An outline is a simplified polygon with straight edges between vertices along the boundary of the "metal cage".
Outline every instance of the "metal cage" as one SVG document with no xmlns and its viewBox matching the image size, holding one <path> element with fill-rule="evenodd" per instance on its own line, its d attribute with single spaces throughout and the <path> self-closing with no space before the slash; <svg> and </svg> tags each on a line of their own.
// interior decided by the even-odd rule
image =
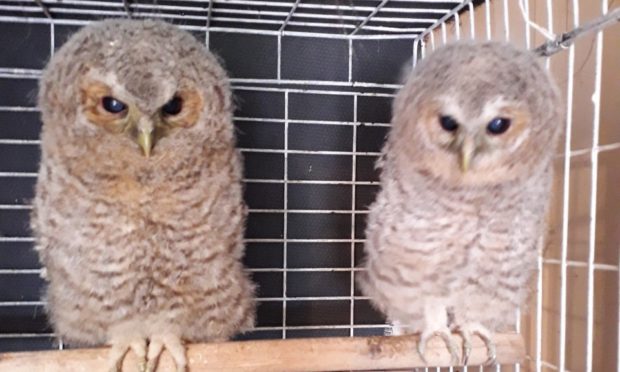
<svg viewBox="0 0 620 372">
<path fill-rule="evenodd" d="M 34 101 L 37 80 L 47 59 L 75 29 L 94 20 L 113 17 L 159 18 L 190 31 L 220 57 L 229 71 L 238 107 L 235 116 L 239 146 L 245 158 L 246 200 L 250 208 L 245 263 L 259 287 L 258 327 L 241 338 L 278 338 L 387 334 L 391 329 L 356 288 L 355 277 L 363 252 L 365 216 L 378 188 L 374 166 L 390 123 L 391 100 L 399 86 L 402 66 L 415 63 L 438 46 L 462 38 L 506 40 L 530 49 L 546 41 L 529 21 L 535 21 L 551 33 L 571 30 L 619 5 L 607 0 L 525 0 L 521 13 L 518 0 L 449 1 L 427 0 L 282 0 L 260 1 L 236 0 L 131 1 L 111 0 L 2 0 L 0 10 L 0 351 L 32 350 L 64 347 L 47 325 L 40 296 L 40 269 L 27 226 L 38 161 L 38 135 L 40 124 Z M 620 371 L 619 346 L 619 304 L 620 190 L 620 144 L 618 71 L 620 28 L 614 27 L 578 42 L 545 61 L 562 88 L 567 110 L 564 139 L 557 153 L 550 237 L 542 256 L 531 304 L 514 328 L 526 338 L 529 359 L 523 365 L 498 366 L 496 370 L 577 371 Z"/>
</svg>

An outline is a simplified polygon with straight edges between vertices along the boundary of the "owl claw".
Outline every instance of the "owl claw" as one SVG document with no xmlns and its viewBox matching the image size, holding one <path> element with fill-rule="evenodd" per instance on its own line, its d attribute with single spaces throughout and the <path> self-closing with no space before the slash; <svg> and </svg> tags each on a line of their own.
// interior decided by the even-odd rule
<svg viewBox="0 0 620 372">
<path fill-rule="evenodd" d="M 451 357 L 451 365 L 458 365 L 460 359 L 457 346 L 453 339 L 450 331 L 446 328 L 434 331 L 424 331 L 421 336 L 419 342 L 418 340 L 417 349 L 418 353 L 425 365 L 429 365 L 425 357 L 425 353 L 426 345 L 429 339 L 436 335 L 441 337 L 446 345 L 450 353 Z"/>
<path fill-rule="evenodd" d="M 187 359 L 185 353 L 185 348 L 180 338 L 177 336 L 169 334 L 164 335 L 158 335 L 151 337 L 147 358 L 146 368 L 146 372 L 154 372 L 156 368 L 161 353 L 165 347 L 171 355 L 176 365 L 176 372 L 187 372 Z"/>
<path fill-rule="evenodd" d="M 428 363 L 425 357 L 425 346 L 421 338 L 417 345 L 417 350 L 420 357 L 420 358 L 424 364 L 424 365 L 428 365 Z"/>
<path fill-rule="evenodd" d="M 463 339 L 463 354 L 462 363 L 463 367 L 468 365 L 468 361 L 471 354 L 472 345 L 471 344 L 471 333 L 465 331 L 461 331 L 460 333 Z"/>
<path fill-rule="evenodd" d="M 122 369 L 122 363 L 125 356 L 130 349 L 136 354 L 139 362 L 139 371 L 144 372 L 146 367 L 146 339 L 138 338 L 130 341 L 125 340 L 121 341 L 113 341 L 109 356 L 110 367 L 108 369 L 109 372 L 120 372 Z"/>
<path fill-rule="evenodd" d="M 485 339 L 484 337 L 483 339 L 487 348 L 487 359 L 484 364 L 486 366 L 493 366 L 497 364 L 496 353 L 496 349 L 493 341 L 489 338 Z"/>
<path fill-rule="evenodd" d="M 477 334 L 483 341 L 487 349 L 487 360 L 482 364 L 485 366 L 492 366 L 497 363 L 496 356 L 496 348 L 491 336 L 491 332 L 480 324 L 473 323 L 459 328 L 458 332 L 459 332 L 463 339 L 463 365 L 467 365 L 468 359 L 471 352 L 471 334 Z"/>
</svg>

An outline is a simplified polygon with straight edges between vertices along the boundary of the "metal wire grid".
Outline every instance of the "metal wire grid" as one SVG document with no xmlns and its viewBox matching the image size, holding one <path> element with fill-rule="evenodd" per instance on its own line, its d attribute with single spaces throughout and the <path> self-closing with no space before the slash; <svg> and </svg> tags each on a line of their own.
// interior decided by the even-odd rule
<svg viewBox="0 0 620 372">
<path fill-rule="evenodd" d="M 233 86 L 236 91 L 281 92 L 285 94 L 285 113 L 283 118 L 236 117 L 237 120 L 260 122 L 267 121 L 284 123 L 285 143 L 283 149 L 262 149 L 242 148 L 245 153 L 260 152 L 284 154 L 284 166 L 285 174 L 283 179 L 245 179 L 246 182 L 284 184 L 284 209 L 252 209 L 251 213 L 284 213 L 284 236 L 280 239 L 248 239 L 247 242 L 283 243 L 283 267 L 279 269 L 250 269 L 256 272 L 283 272 L 283 296 L 258 299 L 261 301 L 282 301 L 282 326 L 262 327 L 264 331 L 281 331 L 284 338 L 289 330 L 344 329 L 354 336 L 357 329 L 372 329 L 383 331 L 385 324 L 355 325 L 353 316 L 356 301 L 365 299 L 354 294 L 355 254 L 355 244 L 364 242 L 355 235 L 356 215 L 368 213 L 355 207 L 356 187 L 352 187 L 351 210 L 298 210 L 287 208 L 288 184 L 311 184 L 374 185 L 375 181 L 361 181 L 356 179 L 357 160 L 361 157 L 377 157 L 377 152 L 359 152 L 356 148 L 358 127 L 362 125 L 387 127 L 389 123 L 363 123 L 358 121 L 357 114 L 358 97 L 393 97 L 392 91 L 400 86 L 393 84 L 382 84 L 353 81 L 351 70 L 352 40 L 361 35 L 354 33 L 349 36 L 349 67 L 348 81 L 314 81 L 282 80 L 280 72 L 281 50 L 281 36 L 287 34 L 285 28 L 291 20 L 296 8 L 303 9 L 303 4 L 295 1 L 285 19 L 278 29 L 278 79 L 233 79 Z M 564 162 L 562 210 L 561 259 L 540 258 L 535 312 L 536 336 L 535 354 L 530 356 L 536 370 L 564 370 L 566 366 L 567 267 L 584 267 L 587 271 L 587 311 L 586 370 L 591 371 L 593 367 L 593 340 L 594 274 L 596 270 L 618 271 L 618 265 L 595 263 L 596 234 L 596 213 L 598 169 L 598 156 L 600 152 L 618 149 L 620 144 L 599 145 L 601 79 L 602 63 L 602 32 L 597 36 L 595 57 L 596 61 L 595 88 L 593 97 L 594 115 L 592 119 L 593 141 L 589 149 L 571 150 L 572 109 L 574 92 L 575 53 L 574 46 L 569 47 L 566 135 L 563 156 Z M 588 247 L 588 260 L 584 262 L 568 260 L 568 232 L 571 159 L 589 153 L 592 167 L 590 182 L 592 193 L 590 201 L 590 225 Z M 353 128 L 353 148 L 351 152 L 333 151 L 305 151 L 288 149 L 289 124 L 345 125 Z M 313 93 L 320 94 L 353 96 L 354 105 L 354 121 L 292 120 L 289 116 L 289 94 L 308 94 Z M 352 156 L 352 180 L 288 180 L 288 154 L 315 154 Z M 287 239 L 287 216 L 296 213 L 351 214 L 351 234 L 349 239 Z M 419 34 L 413 41 L 413 63 L 447 39 L 447 21 L 453 21 L 454 38 L 476 37 L 473 16 L 473 5 L 471 1 L 464 1 Z M 545 338 L 542 316 L 543 297 L 542 272 L 550 265 L 560 266 L 560 333 L 558 345 L 558 365 L 551 363 L 543 359 L 542 345 Z M 350 296 L 318 297 L 286 297 L 287 272 L 337 271 L 350 273 Z M 305 300 L 339 300 L 350 301 L 350 324 L 322 326 L 288 326 L 286 320 L 286 305 L 291 302 Z M 329 243 L 349 243 L 351 252 L 351 267 L 331 268 L 287 268 L 287 243 Z M 2 13 L 0 22 L 50 22 L 51 50 L 54 44 L 54 24 L 75 24 L 67 20 L 47 20 L 42 18 L 6 16 Z M 0 78 L 36 79 L 40 72 L 36 70 L 1 68 Z M 508 12 L 507 0 L 503 0 L 504 39 L 510 40 L 509 21 L 521 22 L 521 18 Z M 487 0 L 484 3 L 485 26 L 483 35 L 490 40 L 495 30 L 491 30 L 491 3 Z M 458 13 L 467 7 L 470 16 L 469 33 L 461 28 Z M 0 302 L 0 307 L 42 305 L 39 301 Z M 38 145 L 38 141 L 29 140 L 0 139 L 0 144 Z M 551 0 L 546 0 L 547 28 L 553 30 L 553 12 Z M 579 0 L 571 0 L 573 26 L 579 23 Z M 0 177 L 36 177 L 36 173 L 16 172 L 1 172 Z M 0 270 L 0 274 L 38 274 L 39 269 L 12 270 Z M 53 335 L 31 334 L 3 334 L 0 338 L 48 337 Z M 11 106 L 0 107 L 0 111 L 37 111 L 34 107 Z M 30 237 L 0 237 L 0 242 L 31 242 Z M 0 205 L 0 209 L 29 209 L 28 205 Z M 526 26 L 526 46 L 531 47 L 531 30 Z M 372 8 L 370 15 L 365 18 L 370 19 L 383 9 L 378 6 Z M 606 0 L 601 0 L 601 12 L 606 13 L 608 5 Z M 257 30 L 233 31 L 253 33 Z M 367 22 L 359 25 L 361 29 L 366 27 Z M 80 19 L 79 25 L 88 22 Z M 527 0 L 524 7 L 529 12 Z M 497 0 L 492 6 L 499 6 Z M 436 40 L 441 31 L 440 41 Z M 0 12 L 7 9 L 0 7 Z M 189 30 L 195 26 L 188 25 Z"/>
<path fill-rule="evenodd" d="M 450 12 L 460 0 L 340 0 L 329 2 L 314 0 L 282 0 L 260 1 L 238 0 L 184 0 L 180 1 L 164 0 L 150 1 L 106 0 L 97 1 L 75 0 L 38 0 L 39 6 L 33 0 L 11 0 L 0 3 L 0 19 L 27 18 L 29 22 L 50 22 L 45 17 L 56 18 L 56 24 L 83 24 L 87 21 L 104 17 L 121 17 L 125 16 L 159 18 L 192 27 L 205 28 L 214 31 L 293 35 L 304 34 L 317 34 L 322 36 L 349 37 L 396 36 L 409 35 L 414 36 L 424 31 L 438 19 Z"/>
<path fill-rule="evenodd" d="M 528 356 L 536 371 L 548 370 L 565 371 L 567 366 L 567 268 L 572 267 L 586 268 L 587 272 L 587 304 L 585 364 L 584 370 L 593 371 L 594 337 L 594 275 L 596 270 L 619 272 L 619 265 L 595 263 L 596 246 L 597 204 L 599 157 L 600 152 L 620 149 L 620 143 L 600 145 L 602 67 L 603 39 L 603 31 L 596 35 L 595 54 L 594 91 L 592 95 L 592 103 L 594 107 L 592 121 L 592 145 L 588 148 L 576 150 L 571 149 L 573 119 L 575 60 L 575 45 L 569 46 L 566 97 L 567 105 L 563 153 L 557 156 L 563 158 L 561 238 L 561 259 L 539 257 L 536 298 L 535 303 L 535 354 Z M 587 262 L 568 260 L 569 236 L 571 159 L 589 154 L 591 163 L 590 187 L 588 250 Z M 553 337 L 543 326 L 543 272 L 551 265 L 560 265 L 560 291 L 559 338 L 554 347 L 558 348 L 557 365 L 546 360 L 541 347 L 548 337 Z M 435 50 L 437 42 L 431 28 L 420 36 L 429 34 L 430 44 L 423 39 L 415 39 L 415 45 L 419 42 L 422 56 L 426 53 L 426 49 Z M 492 23 L 490 0 L 484 0 L 485 36 L 488 40 L 492 39 L 491 21 Z M 507 0 L 503 0 L 502 9 L 504 25 L 503 39 L 511 41 L 509 23 L 511 19 Z M 546 22 L 545 28 L 553 34 L 554 18 L 553 1 L 545 0 Z M 580 24 L 579 11 L 579 0 L 570 0 L 572 27 L 576 28 Z M 454 31 L 456 40 L 461 38 L 458 13 L 454 13 Z M 441 44 L 447 43 L 446 22 L 440 24 L 441 30 Z M 525 43 L 527 48 L 531 48 L 531 32 L 526 20 L 526 32 Z M 620 327 L 619 327 L 617 345 L 617 370 L 620 371 Z M 610 7 L 607 0 L 599 1 L 601 14 L 607 13 Z M 474 14 L 470 11 L 470 37 L 475 38 L 473 19 Z M 524 2 L 525 13 L 529 14 L 529 0 Z M 546 58 L 546 67 L 550 68 L 550 59 Z M 516 330 L 520 331 L 520 324 L 516 324 Z M 498 6 L 497 1 L 492 4 Z M 519 366 L 514 367 L 519 371 Z"/>
</svg>

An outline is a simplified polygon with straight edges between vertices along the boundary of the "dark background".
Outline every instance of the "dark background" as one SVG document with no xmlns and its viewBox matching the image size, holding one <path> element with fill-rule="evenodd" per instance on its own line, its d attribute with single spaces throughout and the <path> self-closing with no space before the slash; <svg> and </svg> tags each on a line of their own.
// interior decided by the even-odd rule
<svg viewBox="0 0 620 372">
<path fill-rule="evenodd" d="M 278 37 L 273 35 L 209 32 L 209 48 L 221 57 L 233 80 L 237 105 L 235 124 L 238 130 L 238 142 L 245 159 L 245 197 L 251 211 L 247 225 L 247 249 L 244 261 L 259 289 L 258 323 L 256 330 L 239 338 L 268 338 L 384 334 L 384 320 L 352 285 L 352 266 L 358 265 L 362 256 L 366 210 L 378 190 L 374 164 L 388 129 L 392 95 L 403 65 L 412 57 L 413 43 L 411 39 L 389 40 L 352 40 L 351 82 L 377 83 L 369 87 L 353 87 L 349 82 L 349 43 L 347 39 L 281 36 L 281 79 L 308 81 L 304 84 L 277 81 Z M 45 349 L 57 346 L 40 301 L 43 283 L 38 274 L 39 265 L 28 227 L 29 203 L 32 198 L 39 158 L 38 138 L 41 124 L 35 105 L 38 74 L 49 58 L 51 46 L 58 47 L 80 26 L 0 21 L 0 351 Z M 288 93 L 288 158 L 285 162 L 285 106 Z M 206 32 L 191 31 L 200 41 L 206 41 Z M 238 79 L 261 79 L 258 83 Z M 285 187 L 288 197 L 285 214 Z M 287 319 L 283 325 L 284 307 Z M 331 81 L 319 86 L 318 81 Z M 287 235 L 283 230 L 287 219 Z"/>
</svg>

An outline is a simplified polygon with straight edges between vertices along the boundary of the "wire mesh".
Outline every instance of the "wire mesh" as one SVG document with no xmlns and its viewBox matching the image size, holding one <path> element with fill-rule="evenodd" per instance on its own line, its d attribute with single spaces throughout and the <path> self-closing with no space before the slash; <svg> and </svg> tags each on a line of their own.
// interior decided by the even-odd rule
<svg viewBox="0 0 620 372">
<path fill-rule="evenodd" d="M 363 248 L 365 215 L 378 187 L 374 166 L 390 121 L 390 102 L 400 85 L 397 71 L 411 58 L 413 66 L 433 49 L 452 40 L 466 38 L 510 40 L 529 48 L 544 42 L 522 19 L 514 1 L 440 1 L 356 0 L 335 2 L 303 1 L 247 1 L 243 0 L 130 2 L 127 10 L 122 1 L 41 1 L 49 15 L 33 1 L 0 1 L 0 29 L 3 35 L 17 35 L 0 41 L 8 46 L 0 60 L 0 258 L 0 319 L 17 319 L 14 325 L 1 321 L 0 350 L 22 350 L 65 346 L 55 341 L 42 313 L 40 270 L 31 247 L 33 241 L 25 227 L 36 171 L 39 125 L 33 96 L 44 60 L 79 26 L 104 17 L 161 18 L 179 25 L 195 35 L 226 61 L 239 108 L 234 115 L 246 169 L 246 196 L 249 206 L 246 265 L 259 285 L 259 325 L 247 338 L 274 338 L 382 334 L 389 328 L 354 285 Z M 568 47 L 565 72 L 551 57 L 546 62 L 552 72 L 561 78 L 568 109 L 563 147 L 558 153 L 558 217 L 555 221 L 560 238 L 551 241 L 557 249 L 547 249 L 541 257 L 531 311 L 514 326 L 526 336 L 530 354 L 524 364 L 510 367 L 514 370 L 594 370 L 613 365 L 620 372 L 620 364 L 594 347 L 602 339 L 597 307 L 600 273 L 616 274 L 615 298 L 615 321 L 618 315 L 618 258 L 600 261 L 601 225 L 601 200 L 612 197 L 600 180 L 610 165 L 600 159 L 603 153 L 619 154 L 620 143 L 602 117 L 604 38 L 600 33 L 592 45 L 594 55 L 584 57 L 585 43 Z M 579 9 L 590 2 L 574 0 L 558 1 L 524 1 L 525 12 L 551 30 L 570 30 L 584 21 Z M 583 223 L 575 221 L 583 206 L 573 200 L 583 189 L 583 173 L 576 163 L 588 158 L 585 246 L 572 232 Z M 578 111 L 586 105 L 577 80 L 587 60 L 594 62 L 586 77 L 592 81 L 590 119 L 585 121 Z M 14 59 L 9 48 L 21 37 L 30 45 Z M 599 14 L 607 11 L 607 0 L 596 0 Z M 618 353 L 618 327 L 608 327 L 612 333 Z M 566 29 L 558 28 L 558 20 L 566 18 Z M 586 256 L 575 254 L 576 248 L 584 246 Z M 241 49 L 249 63 L 239 62 Z M 574 301 L 584 301 L 579 314 Z M 580 139 L 589 131 L 589 143 Z M 611 139 L 600 137 L 612 132 Z"/>
</svg>

